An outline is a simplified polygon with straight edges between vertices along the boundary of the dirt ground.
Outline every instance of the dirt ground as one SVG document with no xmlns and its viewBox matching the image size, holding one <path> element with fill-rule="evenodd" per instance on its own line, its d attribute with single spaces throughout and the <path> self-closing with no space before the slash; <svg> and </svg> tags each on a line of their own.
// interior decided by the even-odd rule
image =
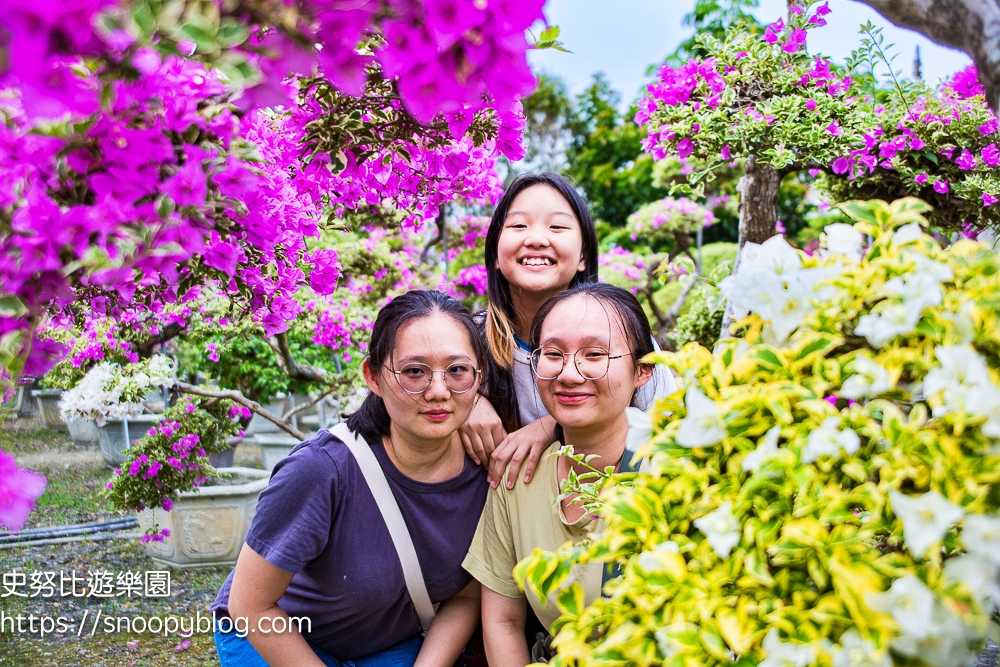
<svg viewBox="0 0 1000 667">
<path fill-rule="evenodd" d="M 171 616 L 188 627 L 200 615 L 206 618 L 209 606 L 229 572 L 229 567 L 171 570 L 169 598 L 121 595 L 105 598 L 81 595 L 90 572 L 111 572 L 116 580 L 122 572 L 141 573 L 165 569 L 149 559 L 137 538 L 52 544 L 0 550 L 0 575 L 8 575 L 1 583 L 15 582 L 13 573 L 54 573 L 55 596 L 22 598 L 10 594 L 4 585 L 0 589 L 0 626 L 0 667 L 110 667 L 169 666 L 186 667 L 219 665 L 208 621 L 189 637 L 161 632 L 125 632 L 124 617 L 131 626 L 141 617 L 156 626 Z M 103 521 L 127 516 L 109 507 L 102 492 L 112 473 L 97 450 L 74 449 L 68 434 L 46 430 L 39 418 L 7 421 L 0 424 L 0 448 L 14 454 L 20 466 L 46 475 L 48 488 L 29 518 L 26 529 Z M 259 448 L 244 444 L 237 449 L 236 465 L 262 468 Z M 71 592 L 73 573 L 80 581 L 75 598 Z M 42 617 L 51 628 L 42 636 Z M 17 614 L 21 614 L 21 629 L 15 627 Z M 60 591 L 60 572 L 67 590 Z M 25 588 L 11 586 L 20 593 Z M 35 617 L 33 632 L 30 617 Z M 56 625 L 62 616 L 63 627 Z"/>
</svg>

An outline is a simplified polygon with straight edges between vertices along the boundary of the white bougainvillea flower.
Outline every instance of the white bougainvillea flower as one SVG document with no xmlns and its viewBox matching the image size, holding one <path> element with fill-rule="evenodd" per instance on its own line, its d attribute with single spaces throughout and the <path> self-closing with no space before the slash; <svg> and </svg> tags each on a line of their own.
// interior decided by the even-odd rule
<svg viewBox="0 0 1000 667">
<path fill-rule="evenodd" d="M 810 645 L 804 644 L 787 643 L 780 641 L 776 628 L 771 628 L 765 637 L 763 643 L 763 648 L 766 653 L 765 659 L 759 663 L 758 667 L 806 667 L 813 664 L 816 658 L 815 649 Z"/>
<path fill-rule="evenodd" d="M 747 471 L 756 471 L 766 461 L 774 456 L 778 453 L 778 441 L 780 437 L 781 426 L 774 426 L 766 432 L 755 450 L 746 455 L 742 463 L 742 470 Z"/>
<path fill-rule="evenodd" d="M 840 391 L 840 396 L 851 399 L 874 398 L 889 390 L 888 373 L 884 367 L 865 355 L 860 354 L 855 357 L 853 368 L 855 374 L 847 378 Z"/>
<path fill-rule="evenodd" d="M 627 407 L 626 412 L 629 428 L 626 440 L 626 447 L 629 451 L 634 452 L 644 445 L 652 438 L 653 432 L 653 423 L 649 415 L 644 411 L 638 408 L 632 407 Z"/>
<path fill-rule="evenodd" d="M 720 558 L 726 558 L 734 547 L 739 543 L 742 531 L 739 521 L 732 513 L 732 503 L 727 501 L 714 511 L 701 517 L 693 522 L 696 528 L 703 533 L 712 548 Z"/>
<path fill-rule="evenodd" d="M 918 304 L 922 312 L 925 307 L 941 306 L 944 295 L 940 282 L 931 275 L 923 273 L 911 273 L 893 278 L 886 282 L 882 290 L 887 294 L 900 297 L 906 303 Z"/>
<path fill-rule="evenodd" d="M 934 595 L 920 579 L 913 575 L 908 575 L 895 580 L 887 592 L 867 595 L 865 601 L 873 610 L 891 614 L 904 633 L 918 639 L 926 637 L 933 628 L 933 613 L 936 600 Z"/>
<path fill-rule="evenodd" d="M 963 544 L 967 552 L 979 555 L 989 560 L 995 565 L 1000 567 L 1000 518 L 971 514 L 964 517 L 961 536 Z"/>
<path fill-rule="evenodd" d="M 687 409 L 687 415 L 680 423 L 676 436 L 676 441 L 679 445 L 690 448 L 708 446 L 718 443 L 728 435 L 717 404 L 706 396 L 702 391 L 695 386 L 691 386 L 686 390 L 685 401 Z"/>
<path fill-rule="evenodd" d="M 971 301 L 967 301 L 956 313 L 942 312 L 939 315 L 942 319 L 950 321 L 954 328 L 953 334 L 957 340 L 952 341 L 956 344 L 967 344 L 973 342 L 975 335 L 975 304 Z"/>
<path fill-rule="evenodd" d="M 837 267 L 820 267 L 803 269 L 801 255 L 780 236 L 774 236 L 760 245 L 747 243 L 741 252 L 737 272 L 720 282 L 720 290 L 733 306 L 735 316 L 739 317 L 753 311 L 769 323 L 777 344 L 783 344 L 788 337 L 815 308 L 814 301 L 828 301 L 837 290 L 821 284 L 837 274 L 842 269 Z"/>
<path fill-rule="evenodd" d="M 825 226 L 822 241 L 826 250 L 821 252 L 822 256 L 840 255 L 855 260 L 860 260 L 863 254 L 864 235 L 851 225 L 842 223 L 837 223 Z"/>
<path fill-rule="evenodd" d="M 954 279 L 954 271 L 949 265 L 932 259 L 923 254 L 914 252 L 906 253 L 907 258 L 913 262 L 915 267 L 914 273 L 926 275 L 939 282 L 946 282 Z"/>
<path fill-rule="evenodd" d="M 968 630 L 961 621 L 947 611 L 941 603 L 935 601 L 932 612 L 932 629 L 920 638 L 908 632 L 892 640 L 891 647 L 894 652 L 915 659 L 931 667 L 964 667 L 972 662 L 974 654 L 969 651 L 969 635 Z"/>
<path fill-rule="evenodd" d="M 819 428 L 813 430 L 809 435 L 806 446 L 802 449 L 802 462 L 811 463 L 815 461 L 821 456 L 826 455 L 839 456 L 842 449 L 849 455 L 855 454 L 860 446 L 860 438 L 851 428 L 840 429 L 840 419 L 836 417 L 827 417 Z"/>
<path fill-rule="evenodd" d="M 765 269 L 778 274 L 785 274 L 794 272 L 801 269 L 802 255 L 786 241 L 782 235 L 774 235 L 761 244 L 751 243 L 746 243 L 741 251 L 740 265 L 739 270 L 752 271 L 758 269 Z"/>
<path fill-rule="evenodd" d="M 833 667 L 892 667 L 892 662 L 887 650 L 878 651 L 873 643 L 862 638 L 855 628 L 850 628 L 840 636 L 840 646 L 833 652 Z"/>
<path fill-rule="evenodd" d="M 911 333 L 916 327 L 920 320 L 922 312 L 922 306 L 916 302 L 906 302 L 902 303 L 888 303 L 877 312 L 861 316 L 854 334 L 864 336 L 873 347 L 880 349 L 888 342 L 897 336 Z"/>
<path fill-rule="evenodd" d="M 922 559 L 927 550 L 933 545 L 941 541 L 948 530 L 964 516 L 963 508 L 950 501 L 934 489 L 919 496 L 908 496 L 894 490 L 889 493 L 892 510 L 903 524 L 905 546 L 915 558 Z"/>
<path fill-rule="evenodd" d="M 996 605 L 1000 603 L 1000 584 L 998 580 L 999 567 L 989 559 L 989 555 L 975 554 L 966 554 L 956 557 L 950 558 L 945 562 L 944 573 L 946 582 L 958 582 L 964 584 L 968 590 L 979 601 L 985 614 L 990 615 Z"/>
<path fill-rule="evenodd" d="M 967 412 L 972 415 L 988 418 L 981 430 L 989 437 L 1000 437 L 1000 389 L 992 382 L 985 360 L 971 345 L 939 346 L 935 349 L 935 355 L 942 365 L 930 370 L 923 380 L 923 394 L 929 398 L 942 392 L 942 403 L 934 407 L 933 413 L 936 418 L 952 412 Z"/>
<path fill-rule="evenodd" d="M 915 222 L 900 227 L 892 234 L 892 245 L 901 246 L 920 240 L 923 236 L 923 231 L 919 223 Z"/>
</svg>

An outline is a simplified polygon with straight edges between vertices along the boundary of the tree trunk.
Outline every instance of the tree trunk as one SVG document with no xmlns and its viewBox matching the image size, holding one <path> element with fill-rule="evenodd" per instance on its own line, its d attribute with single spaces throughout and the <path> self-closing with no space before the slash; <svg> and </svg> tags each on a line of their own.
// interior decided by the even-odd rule
<svg viewBox="0 0 1000 667">
<path fill-rule="evenodd" d="M 740 250 L 746 242 L 761 243 L 776 234 L 778 192 L 781 179 L 780 174 L 775 168 L 757 163 L 755 156 L 751 155 L 745 160 L 744 173 L 741 185 L 739 208 L 740 219 L 739 234 L 739 244 Z"/>
<path fill-rule="evenodd" d="M 1000 2 L 996 0 L 856 0 L 873 8 L 894 25 L 912 30 L 943 46 L 961 50 L 970 56 L 978 69 L 980 82 L 984 87 L 988 104 L 996 112 L 1000 103 Z"/>
<path fill-rule="evenodd" d="M 781 173 L 771 166 L 759 164 L 754 155 L 749 155 L 744 164 L 744 175 L 741 180 L 739 210 L 740 215 L 739 238 L 739 251 L 747 242 L 762 243 L 776 234 L 778 192 L 781 179 Z M 722 323 L 720 338 L 729 337 L 729 330 L 733 322 L 731 305 L 727 304 Z M 738 254 L 733 269 L 734 274 L 738 271 L 741 255 Z"/>
</svg>

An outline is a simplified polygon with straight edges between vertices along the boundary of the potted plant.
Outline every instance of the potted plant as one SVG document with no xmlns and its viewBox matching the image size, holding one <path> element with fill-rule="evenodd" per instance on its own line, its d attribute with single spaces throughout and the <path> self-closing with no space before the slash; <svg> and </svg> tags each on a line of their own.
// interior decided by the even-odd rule
<svg viewBox="0 0 1000 667">
<path fill-rule="evenodd" d="M 927 205 L 917 199 L 848 203 L 840 206 L 857 223 L 827 226 L 823 251 L 811 257 L 792 248 L 779 236 L 744 248 L 738 271 L 720 284 L 723 293 L 744 316 L 733 327 L 741 336 L 721 340 L 713 352 L 691 342 L 679 352 L 652 355 L 677 373 L 681 389 L 646 413 L 630 413 L 630 439 L 649 460 L 649 473 L 614 475 L 595 470 L 565 486 L 602 517 L 601 531 L 587 543 L 534 554 L 517 565 L 516 576 L 543 597 L 557 590 L 562 617 L 555 626 L 556 664 L 784 665 L 959 666 L 974 660 L 1000 599 L 1000 301 L 1000 255 L 989 245 L 963 238 L 945 250 L 923 230 Z M 624 572 L 589 606 L 569 577 L 573 565 L 589 560 L 618 561 Z"/>
<path fill-rule="evenodd" d="M 143 541 L 152 557 L 179 566 L 234 562 L 252 516 L 257 494 L 267 485 L 268 472 L 236 468 L 214 469 L 208 457 L 227 449 L 226 438 L 235 434 L 239 427 L 240 407 L 224 399 L 201 399 L 186 396 L 166 411 L 161 422 L 151 427 L 143 437 L 125 452 L 126 459 L 107 486 L 106 492 L 114 507 L 137 512 L 144 532 Z M 236 483 L 209 484 L 221 473 L 229 473 L 225 480 Z"/>
<path fill-rule="evenodd" d="M 74 445 L 86 447 L 96 447 L 100 444 L 98 430 L 93 418 L 78 416 L 64 420 L 60 406 L 63 393 L 79 384 L 89 370 L 103 361 L 127 364 L 137 360 L 137 355 L 131 351 L 128 343 L 118 339 L 116 326 L 108 320 L 90 319 L 82 329 L 75 327 L 50 327 L 45 330 L 46 336 L 66 345 L 70 348 L 66 356 L 52 367 L 40 380 L 39 400 L 43 407 L 42 411 L 48 428 L 68 431 Z M 44 406 L 54 406 L 53 410 Z"/>
<path fill-rule="evenodd" d="M 109 465 L 116 466 L 124 462 L 124 450 L 152 424 L 158 422 L 162 417 L 158 415 L 141 415 L 143 408 L 142 401 L 151 388 L 173 385 L 173 369 L 170 359 L 162 355 L 156 355 L 146 360 L 122 366 L 114 362 L 104 361 L 93 367 L 73 389 L 64 392 L 61 404 L 62 414 L 67 421 L 77 419 L 94 421 L 97 426 L 102 454 Z"/>
</svg>

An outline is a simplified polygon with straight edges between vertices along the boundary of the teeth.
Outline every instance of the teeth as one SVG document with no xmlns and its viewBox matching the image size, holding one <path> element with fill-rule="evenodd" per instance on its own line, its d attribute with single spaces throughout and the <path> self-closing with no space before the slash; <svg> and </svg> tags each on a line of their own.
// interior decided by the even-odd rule
<svg viewBox="0 0 1000 667">
<path fill-rule="evenodd" d="M 528 258 L 521 260 L 522 265 L 535 266 L 546 266 L 552 264 L 551 260 L 544 258 Z"/>
</svg>

